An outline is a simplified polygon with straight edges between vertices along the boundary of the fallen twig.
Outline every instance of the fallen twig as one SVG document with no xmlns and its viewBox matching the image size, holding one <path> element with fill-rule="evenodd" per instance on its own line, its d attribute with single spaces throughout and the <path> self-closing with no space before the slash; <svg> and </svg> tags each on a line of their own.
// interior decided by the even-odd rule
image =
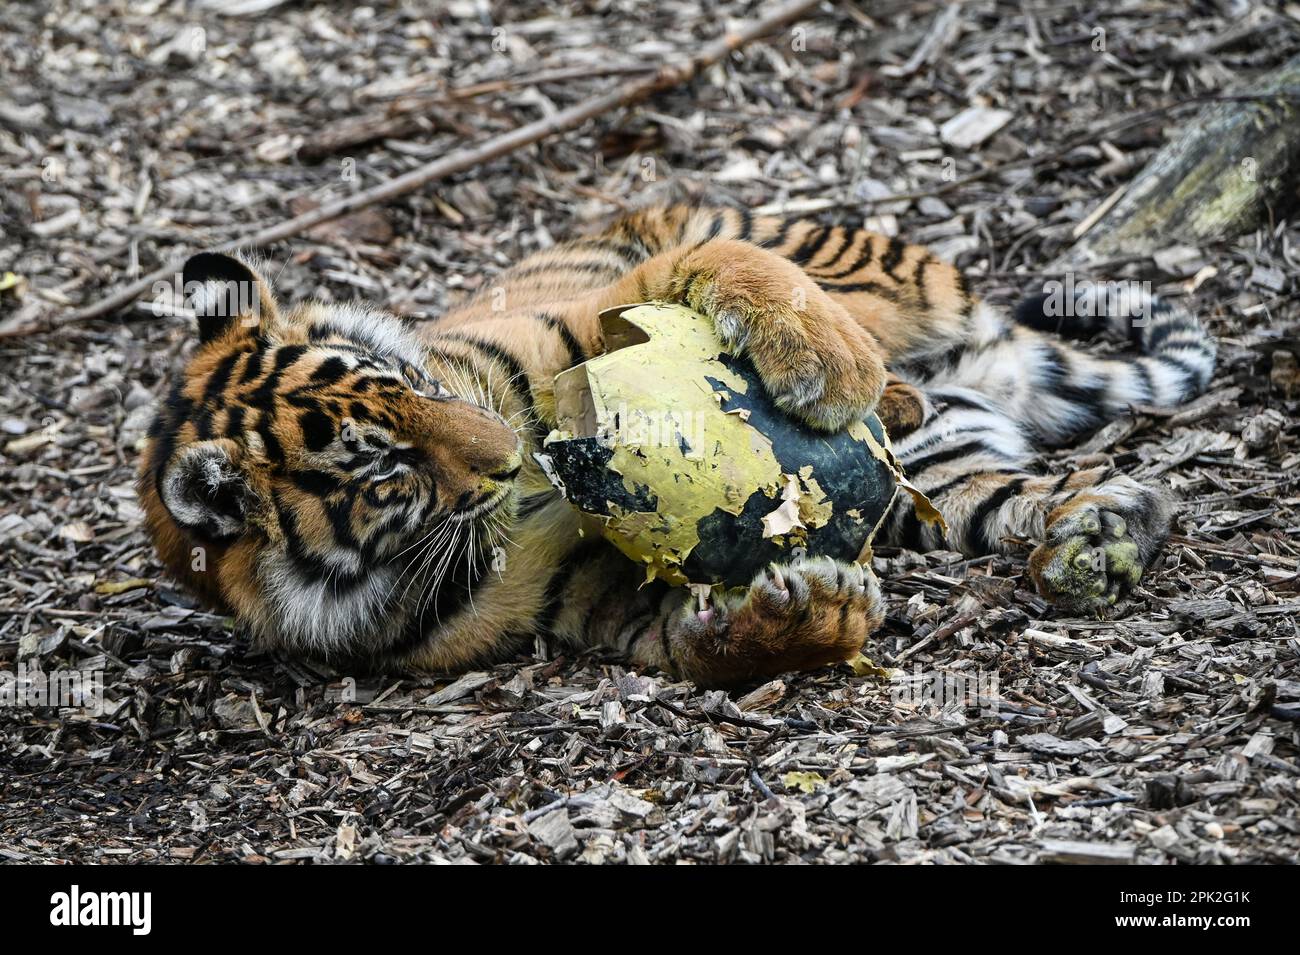
<svg viewBox="0 0 1300 955">
<path fill-rule="evenodd" d="M 821 0 L 792 0 L 778 7 L 771 15 L 752 22 L 704 46 L 698 53 L 677 64 L 666 64 L 650 76 L 638 78 L 590 100 L 483 142 L 457 151 L 376 186 L 322 205 L 302 214 L 216 246 L 217 251 L 260 247 L 297 235 L 318 224 L 352 213 L 358 209 L 405 195 L 429 183 L 479 165 L 560 132 L 568 131 L 601 114 L 639 101 L 659 91 L 685 83 L 701 71 L 748 44 L 802 17 Z M 102 317 L 131 303 L 157 282 L 179 273 L 183 260 L 177 260 L 120 288 L 91 305 L 56 317 L 50 324 L 55 327 Z M 0 338 L 34 331 L 30 327 L 0 330 Z"/>
</svg>

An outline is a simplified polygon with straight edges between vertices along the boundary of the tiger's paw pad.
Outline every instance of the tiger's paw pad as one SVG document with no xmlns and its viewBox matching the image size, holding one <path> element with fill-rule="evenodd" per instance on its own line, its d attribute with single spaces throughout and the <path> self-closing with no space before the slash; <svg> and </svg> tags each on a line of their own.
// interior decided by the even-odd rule
<svg viewBox="0 0 1300 955">
<path fill-rule="evenodd" d="M 1144 570 L 1139 548 L 1124 517 L 1093 504 L 1057 521 L 1048 529 L 1047 538 L 1030 556 L 1030 571 L 1041 593 L 1062 608 L 1077 613 L 1099 613 L 1115 603 L 1138 583 Z"/>
</svg>

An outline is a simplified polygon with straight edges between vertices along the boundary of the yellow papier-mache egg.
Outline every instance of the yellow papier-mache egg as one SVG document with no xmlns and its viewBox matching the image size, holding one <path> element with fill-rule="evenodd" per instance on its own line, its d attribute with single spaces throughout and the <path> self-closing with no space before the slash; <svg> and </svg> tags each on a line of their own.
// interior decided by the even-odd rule
<svg viewBox="0 0 1300 955">
<path fill-rule="evenodd" d="M 874 415 L 837 434 L 816 433 L 780 411 L 767 396 L 752 365 L 725 352 L 709 319 L 677 304 L 649 303 L 608 310 L 601 317 L 607 352 L 556 376 L 555 391 L 558 424 L 536 457 L 551 480 L 625 555 L 645 566 L 647 577 L 672 583 L 743 585 L 765 564 L 807 554 L 854 560 L 868 552 L 872 536 L 900 489 L 911 490 L 889 450 L 888 437 Z M 932 516 L 922 496 L 917 502 L 923 516 Z"/>
</svg>

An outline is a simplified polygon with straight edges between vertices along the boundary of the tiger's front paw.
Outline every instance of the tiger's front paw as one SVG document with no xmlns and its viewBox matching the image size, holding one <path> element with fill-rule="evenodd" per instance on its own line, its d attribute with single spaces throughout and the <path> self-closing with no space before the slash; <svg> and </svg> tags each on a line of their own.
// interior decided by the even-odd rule
<svg viewBox="0 0 1300 955">
<path fill-rule="evenodd" d="M 744 242 L 712 241 L 683 256 L 672 272 L 669 295 L 711 318 L 723 342 L 735 353 L 750 358 L 777 406 L 818 430 L 837 431 L 873 412 L 886 381 L 883 353 L 877 342 L 799 268 L 782 257 Z"/>
<path fill-rule="evenodd" d="M 671 637 L 674 656 L 683 674 L 703 685 L 727 686 L 788 672 L 835 664 L 852 657 L 884 619 L 884 605 L 875 575 L 858 564 L 838 562 L 828 558 L 804 558 L 785 565 L 773 565 L 755 577 L 748 590 L 737 597 L 716 599 L 710 609 L 685 608 Z"/>
<path fill-rule="evenodd" d="M 1167 536 L 1170 520 L 1169 508 L 1162 495 L 1151 492 L 1141 508 L 1093 498 L 1070 503 L 1049 515 L 1046 539 L 1029 557 L 1029 571 L 1041 593 L 1063 609 L 1080 614 L 1097 614 L 1114 604 L 1138 583 L 1145 569 Z"/>
<path fill-rule="evenodd" d="M 925 422 L 927 413 L 927 402 L 922 392 L 913 385 L 897 380 L 891 379 L 886 386 L 875 412 L 887 433 L 892 439 L 898 439 L 914 432 Z"/>
</svg>

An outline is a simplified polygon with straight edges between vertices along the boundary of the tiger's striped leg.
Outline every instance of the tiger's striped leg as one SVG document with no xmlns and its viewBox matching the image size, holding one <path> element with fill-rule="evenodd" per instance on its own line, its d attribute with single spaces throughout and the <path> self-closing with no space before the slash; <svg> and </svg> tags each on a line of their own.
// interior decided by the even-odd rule
<svg viewBox="0 0 1300 955">
<path fill-rule="evenodd" d="M 655 298 L 680 301 L 713 316 L 734 350 L 747 352 L 782 405 L 813 426 L 832 430 L 862 415 L 875 404 L 883 385 L 882 354 L 899 360 L 941 354 L 969 338 L 977 311 L 959 272 L 925 250 L 853 226 L 821 226 L 805 219 L 755 216 L 745 210 L 680 206 L 650 208 L 621 218 L 602 233 L 535 254 L 499 276 L 476 297 L 447 316 L 429 333 L 457 351 L 466 347 L 494 355 L 527 404 L 537 403 L 542 422 L 549 420 L 549 383 L 554 374 L 603 349 L 597 315 L 602 309 Z M 528 336 L 518 335 L 521 322 L 532 326 Z"/>
<path fill-rule="evenodd" d="M 815 283 L 894 359 L 942 353 L 946 348 L 968 338 L 975 303 L 960 272 L 923 247 L 866 230 L 861 224 L 826 225 L 805 217 L 757 216 L 744 209 L 674 205 L 643 210 L 614 222 L 601 238 L 622 248 L 640 248 L 644 257 L 673 248 L 689 248 L 711 240 L 740 239 L 753 257 L 756 246 L 798 268 L 805 281 Z"/>
<path fill-rule="evenodd" d="M 1165 491 L 1146 486 L 1106 468 L 1099 468 L 1042 477 L 1018 470 L 988 471 L 972 474 L 932 497 L 933 504 L 944 514 L 950 529 L 945 541 L 936 531 L 920 526 L 908 503 L 899 505 L 902 517 L 893 521 L 888 542 L 921 550 L 950 545 L 970 556 L 1012 552 L 1011 538 L 1030 538 L 1042 540 L 1029 557 L 1029 570 L 1039 592 L 1066 610 L 1083 613 L 1104 609 L 1135 586 L 1168 537 L 1173 511 Z"/>
<path fill-rule="evenodd" d="M 804 272 L 784 257 L 743 241 L 713 239 L 692 247 L 661 253 L 645 262 L 599 296 L 602 306 L 657 299 L 683 303 L 712 318 L 720 337 L 734 354 L 745 354 L 754 364 L 777 405 L 815 428 L 835 431 L 871 412 L 879 399 L 885 384 L 884 352 L 874 338 Z"/>
<path fill-rule="evenodd" d="M 445 318 L 442 328 L 507 317 L 501 310 L 538 319 L 538 335 L 586 345 L 600 339 L 595 315 L 601 308 L 659 297 L 673 298 L 709 312 L 708 285 L 716 274 L 725 280 L 737 315 L 759 309 L 771 317 L 773 329 L 807 331 L 829 315 L 833 325 L 851 324 L 894 361 L 929 365 L 978 340 L 990 343 L 1002 337 L 1007 320 L 972 297 L 960 272 L 925 249 L 851 225 L 825 225 L 800 217 L 756 216 L 744 209 L 675 206 L 649 208 L 620 218 L 600 234 L 560 245 L 532 256 L 503 273 L 473 299 Z M 677 265 L 691 266 L 703 285 L 697 290 Z M 797 357 L 801 349 L 793 348 L 772 358 L 778 366 Z"/>
<path fill-rule="evenodd" d="M 605 646 L 618 650 L 639 667 L 654 667 L 707 687 L 730 686 L 787 672 L 837 663 L 852 657 L 883 618 L 883 605 L 874 575 L 855 564 L 841 564 L 825 559 L 800 560 L 759 573 L 748 590 L 712 596 L 710 608 L 701 613 L 691 592 L 659 583 L 644 585 L 644 573 L 600 537 L 579 538 L 573 510 L 559 496 L 549 499 L 510 531 L 515 539 L 499 572 L 482 575 L 474 602 L 439 620 L 432 611 L 409 650 L 399 655 L 402 663 L 421 670 L 457 670 L 500 660 L 519 651 L 533 633 L 545 632 L 574 647 Z"/>
<path fill-rule="evenodd" d="M 557 634 L 575 643 L 611 646 L 628 655 L 636 666 L 657 668 L 706 687 L 726 687 L 844 661 L 859 651 L 868 635 L 882 622 L 884 610 L 879 588 L 872 573 L 858 565 L 816 557 L 773 566 L 757 575 L 748 589 L 713 595 L 703 611 L 688 591 L 654 584 L 637 590 L 634 568 L 613 583 L 607 566 L 599 575 L 605 579 L 591 604 L 557 620 Z"/>
<path fill-rule="evenodd" d="M 921 550 L 947 546 L 971 556 L 1014 551 L 1013 537 L 1042 540 L 1030 556 L 1029 571 L 1041 593 L 1067 610 L 1090 613 L 1111 604 L 1136 584 L 1167 538 L 1173 513 L 1167 493 L 1103 467 L 1040 477 L 1027 470 L 1033 451 L 1014 423 L 981 397 L 954 389 L 930 394 L 929 418 L 921 428 L 897 441 L 894 448 L 914 484 L 927 493 L 949 523 L 946 539 L 937 529 L 922 525 L 907 500 L 901 498 L 884 526 L 884 542 Z"/>
<path fill-rule="evenodd" d="M 748 355 L 778 405 L 815 428 L 834 431 L 869 414 L 880 398 L 886 379 L 883 352 L 873 338 L 803 272 L 786 259 L 746 242 L 719 239 L 658 253 L 610 285 L 576 296 L 504 313 L 461 311 L 428 333 L 431 345 L 456 357 L 465 354 L 499 367 L 497 391 L 514 392 L 502 396 L 502 410 L 536 412 L 539 438 L 554 420 L 553 376 L 604 348 L 598 315 L 606 308 L 654 299 L 682 302 L 711 317 L 732 353 Z M 537 274 L 517 275 L 513 281 L 532 281 Z M 528 335 L 519 335 L 521 325 L 530 326 Z"/>
</svg>

